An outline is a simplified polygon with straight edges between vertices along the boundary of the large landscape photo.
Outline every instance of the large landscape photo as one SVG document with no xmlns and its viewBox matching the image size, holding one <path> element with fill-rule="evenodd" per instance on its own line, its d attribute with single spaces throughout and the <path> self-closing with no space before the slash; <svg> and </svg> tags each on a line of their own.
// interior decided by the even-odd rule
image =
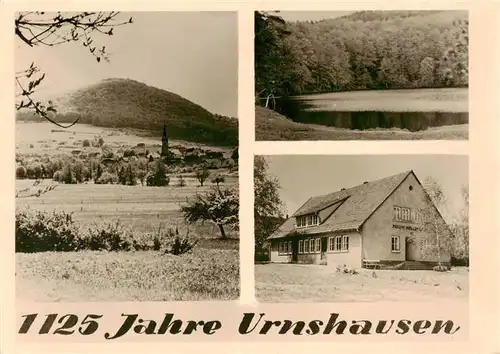
<svg viewBox="0 0 500 354">
<path fill-rule="evenodd" d="M 239 298 L 239 219 L 237 87 L 238 83 L 237 12 L 149 12 L 126 13 L 112 12 L 56 13 L 30 12 L 16 14 L 16 264 L 16 295 L 19 301 L 172 301 L 235 300 Z"/>
<path fill-rule="evenodd" d="M 463 155 L 273 155 L 269 156 L 256 156 L 254 171 L 255 199 L 255 282 L 257 299 L 262 302 L 434 301 L 446 299 L 461 301 L 466 305 L 469 297 L 469 202 L 468 157 Z"/>
<path fill-rule="evenodd" d="M 464 140 L 468 139 L 469 114 L 468 101 L 469 62 L 468 57 L 468 12 L 455 10 L 429 11 L 348 11 L 340 12 L 292 11 L 255 12 L 255 68 L 256 140 Z"/>
</svg>

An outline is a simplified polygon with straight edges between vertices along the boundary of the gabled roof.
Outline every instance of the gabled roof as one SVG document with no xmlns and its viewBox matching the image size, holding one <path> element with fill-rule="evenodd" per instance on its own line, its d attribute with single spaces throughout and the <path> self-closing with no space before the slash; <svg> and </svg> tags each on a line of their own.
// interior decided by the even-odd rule
<svg viewBox="0 0 500 354">
<path fill-rule="evenodd" d="M 295 217 L 312 213 L 318 213 L 336 203 L 340 202 L 338 208 L 332 213 L 325 218 L 319 225 L 300 229 L 300 234 L 314 234 L 328 232 L 345 231 L 358 230 L 373 213 L 396 189 L 413 171 L 406 171 L 406 172 L 370 182 L 366 182 L 360 185 L 328 194 L 323 195 L 310 198 L 288 219 L 282 225 L 269 239 L 285 237 L 296 232 L 295 223 Z"/>
</svg>

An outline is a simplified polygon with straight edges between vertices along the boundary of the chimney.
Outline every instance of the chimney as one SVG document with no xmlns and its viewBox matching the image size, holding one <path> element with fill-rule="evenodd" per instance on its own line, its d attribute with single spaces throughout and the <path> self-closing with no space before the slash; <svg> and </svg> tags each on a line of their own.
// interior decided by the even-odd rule
<svg viewBox="0 0 500 354">
<path fill-rule="evenodd" d="M 346 188 L 341 188 L 341 192 L 342 191 L 346 190 Z"/>
<path fill-rule="evenodd" d="M 365 181 L 364 180 L 363 184 L 367 184 L 369 182 Z"/>
</svg>

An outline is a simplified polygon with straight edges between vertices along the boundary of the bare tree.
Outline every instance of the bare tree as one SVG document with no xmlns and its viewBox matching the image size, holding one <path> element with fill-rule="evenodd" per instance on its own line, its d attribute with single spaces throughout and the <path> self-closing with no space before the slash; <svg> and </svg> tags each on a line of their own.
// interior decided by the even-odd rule
<svg viewBox="0 0 500 354">
<path fill-rule="evenodd" d="M 451 254 L 453 243 L 453 235 L 443 218 L 440 211 L 446 207 L 447 199 L 441 187 L 437 181 L 431 177 L 427 177 L 424 182 L 424 187 L 427 193 L 428 199 L 430 205 L 422 210 L 422 222 L 424 230 L 424 235 L 420 244 L 422 255 L 425 258 L 429 256 L 434 256 L 437 260 L 439 268 L 443 268 L 441 254 Z"/>
<path fill-rule="evenodd" d="M 468 186 L 463 186 L 462 188 L 463 208 L 460 212 L 460 214 L 457 221 L 454 225 L 454 229 L 455 239 L 453 250 L 453 254 L 456 259 L 461 261 L 465 261 L 465 265 L 469 265 L 469 197 L 469 190 Z"/>
<path fill-rule="evenodd" d="M 61 12 L 49 13 L 37 11 L 33 12 L 18 12 L 15 21 L 15 35 L 26 45 L 30 47 L 44 46 L 53 47 L 72 42 L 82 44 L 95 59 L 98 63 L 102 60 L 110 61 L 105 46 L 98 48 L 93 39 L 95 34 L 107 36 L 113 36 L 113 28 L 134 22 L 131 17 L 125 21 L 117 21 L 119 12 L 95 12 L 65 13 Z M 17 92 L 15 106 L 17 110 L 23 109 L 31 109 L 38 115 L 59 127 L 68 128 L 77 123 L 78 119 L 67 125 L 59 124 L 49 115 L 57 113 L 54 103 L 49 100 L 46 104 L 36 100 L 33 96 L 36 90 L 45 78 L 45 73 L 33 62 L 28 68 L 15 73 L 15 79 Z"/>
<path fill-rule="evenodd" d="M 205 181 L 210 177 L 210 173 L 207 168 L 203 167 L 203 168 L 197 170 L 196 173 L 196 177 L 200 184 L 200 186 L 203 186 Z"/>
</svg>

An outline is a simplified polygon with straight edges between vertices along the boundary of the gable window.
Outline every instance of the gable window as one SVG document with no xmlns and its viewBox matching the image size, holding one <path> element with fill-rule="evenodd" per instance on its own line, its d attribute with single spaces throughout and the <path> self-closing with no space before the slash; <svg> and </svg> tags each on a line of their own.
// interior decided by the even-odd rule
<svg viewBox="0 0 500 354">
<path fill-rule="evenodd" d="M 315 214 L 310 214 L 296 217 L 296 227 L 300 228 L 301 227 L 314 226 L 319 224 L 319 218 L 318 214 L 313 213 Z"/>
<path fill-rule="evenodd" d="M 393 220 L 395 221 L 410 222 L 415 221 L 416 217 L 415 212 L 411 209 L 406 207 L 402 207 L 396 206 L 393 209 Z"/>
<path fill-rule="evenodd" d="M 345 236 L 340 236 L 330 237 L 329 240 L 329 250 L 333 252 L 348 252 L 349 250 L 349 236 L 343 235 Z"/>
<path fill-rule="evenodd" d="M 400 252 L 400 237 L 398 236 L 392 236 L 391 239 L 391 251 L 394 252 Z"/>
</svg>

